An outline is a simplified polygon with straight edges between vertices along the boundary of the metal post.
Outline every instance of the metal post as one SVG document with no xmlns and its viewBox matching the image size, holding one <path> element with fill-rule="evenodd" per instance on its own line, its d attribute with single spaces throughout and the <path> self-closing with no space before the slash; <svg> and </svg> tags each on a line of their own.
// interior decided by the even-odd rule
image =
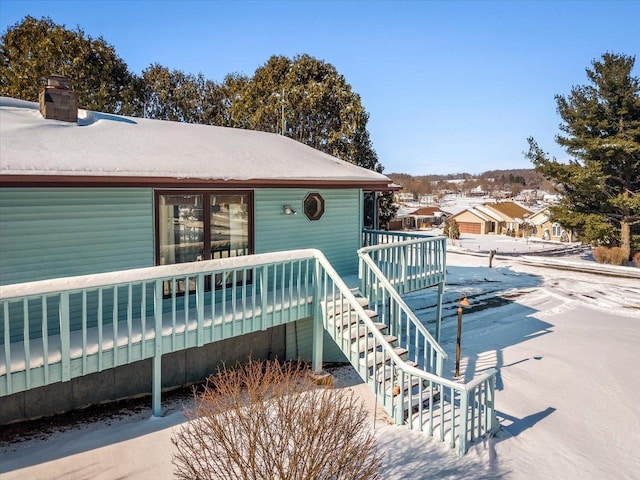
<svg viewBox="0 0 640 480">
<path fill-rule="evenodd" d="M 456 354 L 455 377 L 459 377 L 460 356 L 461 342 L 462 318 L 462 306 L 459 306 L 457 310 L 457 316 L 458 320 L 457 327 L 457 331 Z"/>
<path fill-rule="evenodd" d="M 457 311 L 458 320 L 457 329 L 456 357 L 455 377 L 459 376 L 460 355 L 461 345 L 462 316 L 463 311 L 462 307 L 470 305 L 466 296 L 459 302 L 459 305 Z"/>
</svg>

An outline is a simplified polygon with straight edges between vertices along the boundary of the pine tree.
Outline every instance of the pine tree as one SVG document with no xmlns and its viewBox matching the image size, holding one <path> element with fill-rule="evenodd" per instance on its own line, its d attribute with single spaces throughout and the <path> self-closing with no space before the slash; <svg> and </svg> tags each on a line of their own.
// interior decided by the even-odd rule
<svg viewBox="0 0 640 480">
<path fill-rule="evenodd" d="M 607 53 L 599 60 L 594 60 L 591 68 L 586 69 L 589 84 L 573 87 L 569 96 L 556 95 L 557 109 L 562 121 L 560 128 L 563 133 L 556 137 L 556 142 L 564 148 L 572 159 L 567 163 L 561 163 L 554 158 L 550 159 L 533 138 L 528 138 L 529 150 L 526 156 L 534 163 L 536 170 L 558 184 L 564 196 L 561 205 L 551 209 L 553 220 L 579 231 L 583 239 L 595 244 L 614 245 L 619 244 L 629 257 L 633 249 L 639 249 L 638 245 L 632 245 L 632 235 L 640 223 L 640 80 L 631 74 L 636 57 Z"/>
<path fill-rule="evenodd" d="M 38 19 L 28 16 L 7 30 L 0 39 L 0 95 L 8 96 L 25 100 L 37 101 L 39 92 L 45 84 L 48 76 L 54 74 L 66 75 L 69 79 L 71 88 L 79 94 L 79 105 L 83 108 L 111 113 L 134 115 L 141 113 L 140 93 L 142 86 L 139 78 L 129 72 L 126 63 L 116 55 L 115 49 L 100 37 L 96 39 L 86 35 L 79 27 L 75 30 L 69 30 L 62 26 L 56 24 L 49 18 Z"/>
</svg>

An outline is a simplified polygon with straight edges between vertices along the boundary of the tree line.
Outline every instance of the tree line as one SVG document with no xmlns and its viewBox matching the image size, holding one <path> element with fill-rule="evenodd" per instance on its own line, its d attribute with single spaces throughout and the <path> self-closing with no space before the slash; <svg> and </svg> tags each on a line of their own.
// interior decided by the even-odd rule
<svg viewBox="0 0 640 480">
<path fill-rule="evenodd" d="M 440 175 L 424 175 L 414 176 L 403 173 L 394 173 L 388 174 L 393 181 L 403 187 L 403 192 L 413 193 L 416 197 L 422 194 L 437 194 L 444 191 L 465 192 L 479 187 L 483 191 L 490 195 L 504 192 L 508 192 L 510 196 L 515 196 L 525 189 L 537 189 L 550 192 L 554 190 L 554 184 L 544 178 L 544 176 L 533 169 L 511 169 L 507 170 L 494 170 L 475 175 L 464 173 Z M 448 180 L 463 180 L 463 183 L 452 183 Z"/>
<path fill-rule="evenodd" d="M 138 75 L 130 71 L 125 62 L 103 37 L 93 38 L 78 27 L 72 31 L 48 18 L 38 19 L 28 16 L 5 31 L 0 40 L 0 95 L 35 101 L 48 76 L 55 73 L 67 76 L 82 108 L 120 115 L 257 130 L 282 134 L 324 152 L 365 168 L 379 172 L 384 171 L 372 144 L 367 127 L 369 116 L 357 94 L 333 65 L 305 54 L 292 57 L 274 55 L 251 76 L 231 72 L 219 83 L 201 75 L 172 70 L 157 63 L 151 64 Z M 386 223 L 395 213 L 390 192 L 381 197 L 381 223 Z"/>
</svg>

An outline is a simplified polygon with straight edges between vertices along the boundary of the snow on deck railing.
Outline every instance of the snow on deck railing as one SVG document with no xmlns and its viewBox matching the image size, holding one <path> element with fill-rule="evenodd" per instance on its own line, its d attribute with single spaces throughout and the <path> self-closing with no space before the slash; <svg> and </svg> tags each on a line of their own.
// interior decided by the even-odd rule
<svg viewBox="0 0 640 480">
<path fill-rule="evenodd" d="M 25 283 L 0 287 L 0 396 L 62 381 L 149 358 L 154 359 L 154 413 L 159 414 L 160 358 L 162 354 L 260 330 L 310 316 L 313 296 L 313 277 L 316 250 L 299 250 L 286 252 L 255 255 Z"/>
<path fill-rule="evenodd" d="M 494 409 L 495 371 L 491 370 L 470 383 L 465 385 L 414 367 L 401 358 L 366 313 L 349 288 L 320 251 L 309 249 L 278 253 L 272 253 L 20 284 L 0 287 L 1 340 L 0 351 L 0 396 L 89 374 L 147 358 L 152 358 L 152 398 L 154 415 L 160 416 L 161 358 L 163 354 L 267 328 L 310 316 L 314 316 L 313 363 L 316 370 L 322 367 L 322 331 L 327 330 L 396 421 L 448 440 L 461 456 L 466 452 L 470 441 L 496 431 L 498 425 Z M 370 334 L 367 340 L 375 352 L 373 362 L 361 359 L 351 346 L 352 329 L 366 328 Z M 335 322 L 322 312 L 345 302 L 350 306 L 346 315 L 358 318 L 340 335 Z M 409 389 L 396 394 L 394 386 L 396 379 L 402 385 L 418 385 L 417 390 Z"/>
<path fill-rule="evenodd" d="M 436 435 L 442 441 L 448 441 L 461 457 L 467 452 L 469 443 L 483 436 L 494 434 L 498 428 L 494 404 L 496 370 L 491 369 L 468 384 L 462 384 L 412 366 L 401 358 L 359 303 L 350 289 L 320 252 L 318 263 L 322 268 L 316 270 L 321 276 L 315 283 L 321 286 L 322 292 L 316 295 L 323 299 L 314 308 L 323 310 L 324 327 L 356 369 L 361 377 L 370 387 L 397 424 L 405 424 L 411 429 L 425 431 L 430 436 Z M 372 359 L 363 358 L 359 349 L 353 349 L 352 338 L 359 338 L 362 326 L 367 329 L 365 350 L 374 352 Z M 339 319 L 326 313 L 340 311 Z M 396 385 L 411 386 L 408 388 L 395 389 Z"/>
<path fill-rule="evenodd" d="M 409 358 L 427 371 L 442 376 L 444 362 L 447 357 L 446 353 L 404 301 L 400 295 L 366 252 L 362 250 L 358 252 L 360 261 L 361 281 L 361 290 L 364 296 L 369 299 L 371 308 L 378 314 L 378 319 L 389 328 L 389 333 L 397 337 L 400 345 L 408 350 Z"/>
</svg>

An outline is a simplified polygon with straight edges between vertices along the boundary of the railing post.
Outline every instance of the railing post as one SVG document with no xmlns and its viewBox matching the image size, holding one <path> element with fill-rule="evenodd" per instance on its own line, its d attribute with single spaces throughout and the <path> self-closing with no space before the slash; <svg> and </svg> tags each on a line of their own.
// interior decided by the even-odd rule
<svg viewBox="0 0 640 480">
<path fill-rule="evenodd" d="M 437 302 L 436 313 L 436 322 L 435 337 L 435 341 L 439 343 L 441 342 L 441 334 L 442 312 L 442 307 L 444 291 L 444 281 L 440 281 L 438 284 Z"/>
<path fill-rule="evenodd" d="M 314 305 L 313 332 L 312 357 L 312 369 L 314 373 L 321 373 L 323 364 L 323 336 L 324 332 L 322 304 L 321 303 L 327 299 L 322 299 L 322 267 L 318 259 L 316 259 L 315 266 Z"/>
<path fill-rule="evenodd" d="M 10 331 L 9 306 L 9 302 L 7 301 L 3 303 L 4 325 L 4 349 L 6 365 L 6 384 L 7 394 L 13 393 L 12 386 L 11 350 L 10 346 L 11 342 Z"/>
<path fill-rule="evenodd" d="M 157 417 L 161 416 L 161 371 L 162 345 L 162 327 L 163 303 L 162 280 L 155 280 L 154 311 L 154 340 L 155 342 L 154 355 L 152 359 L 152 406 L 153 416 Z"/>
<path fill-rule="evenodd" d="M 488 385 L 487 394 L 485 398 L 486 407 L 488 411 L 488 420 L 489 424 L 488 427 L 486 426 L 488 434 L 492 435 L 498 432 L 499 427 L 496 414 L 495 405 L 495 387 L 496 375 L 495 370 L 488 380 L 487 379 Z"/>
<path fill-rule="evenodd" d="M 203 273 L 199 273 L 197 277 L 196 282 L 196 294 L 197 316 L 197 346 L 201 348 L 204 344 L 204 311 L 205 289 L 205 278 Z M 185 331 L 185 343 L 187 335 Z"/>
<path fill-rule="evenodd" d="M 460 392 L 460 408 L 459 412 L 460 416 L 460 425 L 458 443 L 458 456 L 464 456 L 467 450 L 468 412 L 468 400 L 471 393 L 465 389 Z M 452 418 L 452 422 L 454 421 Z"/>
<path fill-rule="evenodd" d="M 70 323 L 69 300 L 69 292 L 62 292 L 60 296 L 59 312 L 60 324 L 60 340 L 62 360 L 62 381 L 69 381 L 71 377 L 70 360 Z"/>
<path fill-rule="evenodd" d="M 399 393 L 396 397 L 397 401 L 396 402 L 395 421 L 396 425 L 403 425 L 404 421 L 405 409 L 404 411 L 405 403 L 405 372 L 401 369 L 397 379 L 399 389 Z M 409 406 L 408 411 L 408 415 L 411 415 L 411 387 L 409 387 L 409 401 L 408 399 Z M 393 396 L 394 386 L 392 381 L 392 394 Z"/>
</svg>

